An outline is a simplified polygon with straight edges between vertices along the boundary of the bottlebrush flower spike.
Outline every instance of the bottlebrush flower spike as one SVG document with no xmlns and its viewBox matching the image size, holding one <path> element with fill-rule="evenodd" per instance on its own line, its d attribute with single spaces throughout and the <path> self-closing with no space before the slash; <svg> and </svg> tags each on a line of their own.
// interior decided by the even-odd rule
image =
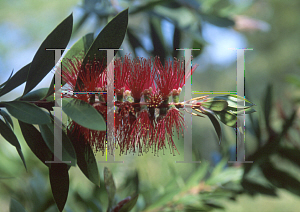
<svg viewBox="0 0 300 212">
<path fill-rule="evenodd" d="M 139 58 L 133 60 L 126 55 L 123 59 L 117 58 L 115 62 L 115 94 L 117 98 L 115 114 L 115 142 L 116 147 L 120 147 L 120 154 L 130 152 L 147 152 L 151 147 L 155 153 L 169 145 L 171 153 L 175 154 L 175 150 L 179 153 L 176 147 L 173 139 L 173 135 L 176 130 L 179 139 L 179 133 L 183 135 L 184 119 L 182 113 L 178 110 L 186 107 L 190 107 L 199 114 L 191 113 L 194 115 L 201 116 L 200 114 L 207 115 L 206 111 L 212 111 L 211 115 L 220 116 L 222 122 L 230 126 L 234 124 L 232 120 L 233 112 L 235 108 L 236 100 L 242 98 L 234 95 L 222 96 L 208 99 L 207 96 L 197 97 L 184 102 L 179 102 L 179 95 L 185 82 L 185 69 L 186 64 L 176 59 L 172 62 L 171 60 L 165 62 L 164 67 L 157 56 L 152 64 L 151 59 Z M 87 92 L 100 91 L 106 91 L 107 83 L 107 74 L 106 69 L 99 60 L 95 59 L 82 68 L 82 60 L 76 58 L 67 61 L 63 74 L 63 78 L 72 90 L 78 87 L 80 91 L 84 91 L 88 94 L 74 94 L 70 97 L 80 99 L 90 104 L 107 120 L 107 99 L 106 94 L 95 95 Z M 100 151 L 104 154 L 106 146 L 106 132 L 87 129 L 72 121 L 68 128 L 76 142 L 83 137 L 96 151 Z M 246 112 L 251 113 L 250 107 L 254 105 L 246 99 L 247 105 L 243 109 L 247 110 Z M 221 114 L 230 113 L 228 120 L 222 119 Z M 82 85 L 76 86 L 77 78 L 81 79 Z M 188 75 L 190 76 L 195 70 L 197 66 L 196 64 Z M 173 98 L 173 102 L 169 104 L 169 98 L 171 94 Z"/>
<path fill-rule="evenodd" d="M 80 93 L 85 91 L 88 93 L 82 94 L 74 93 L 72 96 L 68 94 L 62 97 L 71 97 L 75 99 L 79 99 L 84 101 L 94 106 L 95 109 L 100 113 L 101 113 L 105 120 L 107 115 L 107 107 L 103 104 L 99 103 L 99 99 L 104 103 L 107 101 L 107 94 L 101 94 L 97 95 L 89 92 L 101 91 L 105 91 L 107 84 L 106 75 L 107 73 L 103 63 L 95 58 L 92 62 L 88 61 L 84 68 L 82 65 L 82 61 L 76 57 L 72 59 L 74 60 L 68 59 L 62 71 L 62 79 L 66 82 L 70 89 L 74 91 L 76 87 L 77 80 L 78 76 L 84 84 L 78 86 Z M 81 136 L 84 136 L 84 140 L 89 143 L 91 147 L 93 147 L 95 151 L 100 151 L 105 152 L 106 136 L 106 132 L 88 129 L 80 125 L 73 121 L 72 120 L 68 127 L 68 131 L 76 140 L 73 142 L 79 142 Z M 98 103 L 94 103 L 97 101 Z"/>
<path fill-rule="evenodd" d="M 132 61 L 132 69 L 129 74 L 130 76 L 128 79 L 127 83 L 128 87 L 131 91 L 132 97 L 133 97 L 135 102 L 140 102 L 141 97 L 145 89 L 148 89 L 153 86 L 154 78 L 154 70 L 151 66 L 151 59 L 140 58 L 138 57 Z"/>
<path fill-rule="evenodd" d="M 155 81 L 159 90 L 159 92 L 162 96 L 164 100 L 168 98 L 171 94 L 174 95 L 179 95 L 181 91 L 181 88 L 184 86 L 185 82 L 185 71 L 184 62 L 179 60 L 175 58 L 173 62 L 171 60 L 167 61 L 165 61 L 165 65 L 163 66 L 161 62 L 159 57 L 155 57 L 155 73 L 156 73 L 155 77 Z M 196 69 L 198 65 L 197 64 L 192 68 L 190 73 L 188 73 L 188 77 L 192 75 Z"/>
<path fill-rule="evenodd" d="M 132 69 L 132 64 L 130 59 L 129 56 L 125 56 L 122 62 L 122 58 L 117 58 L 115 61 L 115 78 L 114 84 L 115 88 L 115 92 L 118 98 L 118 96 L 121 96 L 123 99 L 123 93 L 124 91 L 129 89 L 126 82 L 128 81 L 128 78 L 130 73 Z M 121 100 L 120 98 L 119 100 Z"/>
</svg>

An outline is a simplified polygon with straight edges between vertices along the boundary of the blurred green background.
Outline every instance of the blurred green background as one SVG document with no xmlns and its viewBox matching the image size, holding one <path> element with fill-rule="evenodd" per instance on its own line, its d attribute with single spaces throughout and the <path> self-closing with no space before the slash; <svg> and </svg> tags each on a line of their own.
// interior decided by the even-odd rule
<svg viewBox="0 0 300 212">
<path fill-rule="evenodd" d="M 246 116 L 246 155 L 250 155 L 266 142 L 267 136 L 265 124 L 263 118 L 267 84 L 273 84 L 273 93 L 272 112 L 270 116 L 274 130 L 280 130 L 283 122 L 276 107 L 281 103 L 286 114 L 290 114 L 293 108 L 300 108 L 296 100 L 300 97 L 300 88 L 288 82 L 300 76 L 300 44 L 299 40 L 300 30 L 300 2 L 296 0 L 281 1 L 277 0 L 180 0 L 176 1 L 106 0 L 88 0 L 84 1 L 72 0 L 59 1 L 31 0 L 22 1 L 16 0 L 0 0 L 0 82 L 6 81 L 13 69 L 16 71 L 31 61 L 40 44 L 55 27 L 59 23 L 72 12 L 74 17 L 74 30 L 69 47 L 86 33 L 93 32 L 97 35 L 107 22 L 120 11 L 129 7 L 129 29 L 122 47 L 121 55 L 131 52 L 132 56 L 140 56 L 145 57 L 158 55 L 162 58 L 183 57 L 182 51 L 174 51 L 175 48 L 200 48 L 202 51 L 193 51 L 193 64 L 200 64 L 192 78 L 192 91 L 231 91 L 236 89 L 236 52 L 228 48 L 254 48 L 245 52 L 245 72 L 246 98 L 256 104 L 254 118 L 260 120 L 261 142 L 256 139 L 254 131 L 250 123 L 249 115 Z M 135 211 L 141 211 L 145 206 L 149 196 L 155 196 L 165 192 L 167 183 L 175 181 L 178 188 L 201 164 L 176 164 L 175 161 L 183 160 L 183 138 L 175 141 L 181 155 L 172 156 L 167 149 L 156 157 L 150 152 L 142 156 L 134 155 L 116 156 L 116 160 L 123 160 L 124 164 L 98 164 L 102 179 L 104 165 L 112 170 L 118 189 L 123 184 L 127 185 L 126 178 L 138 170 L 141 191 L 145 195 L 139 198 Z M 0 179 L 0 211 L 7 211 L 11 197 L 18 199 L 30 212 L 33 205 L 44 204 L 51 198 L 47 169 L 38 161 L 24 142 L 16 120 L 14 120 L 16 133 L 22 146 L 28 168 L 27 173 L 14 149 L 1 137 L 0 162 L 0 177 L 14 177 L 10 179 Z M 194 160 L 206 161 L 210 163 L 209 174 L 222 158 L 226 161 L 235 154 L 235 130 L 223 125 L 223 143 L 218 147 L 217 137 L 210 121 L 206 118 L 193 117 L 193 138 Z M 300 206 L 300 198 L 284 190 L 279 190 L 278 197 L 268 197 L 263 195 L 251 196 L 244 194 L 239 195 L 236 201 L 220 200 L 226 211 L 297 211 Z M 70 173 L 70 191 L 65 211 L 86 211 L 83 202 L 93 198 L 94 185 L 87 180 L 78 168 L 71 168 Z M 14 99 L 23 93 L 24 84 L 1 98 L 1 101 Z M 50 73 L 36 88 L 48 87 L 54 73 Z M 126 197 L 130 188 L 118 191 L 120 200 Z M 298 168 L 290 166 L 296 177 L 300 179 Z M 299 134 L 293 131 L 292 138 L 299 144 Z M 104 156 L 99 153 L 96 160 L 104 160 Z M 98 204 L 105 206 L 105 201 L 100 199 Z M 298 111 L 298 126 L 300 116 Z M 100 197 L 105 199 L 105 193 Z M 181 101 L 185 96 L 181 95 Z"/>
</svg>

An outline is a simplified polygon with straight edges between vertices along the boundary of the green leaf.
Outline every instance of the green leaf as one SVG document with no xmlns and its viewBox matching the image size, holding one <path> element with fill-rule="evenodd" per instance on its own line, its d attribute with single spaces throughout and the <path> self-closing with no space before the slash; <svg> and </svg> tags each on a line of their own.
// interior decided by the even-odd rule
<svg viewBox="0 0 300 212">
<path fill-rule="evenodd" d="M 88 33 L 90 34 L 87 34 L 80 39 L 74 44 L 72 46 L 68 52 L 64 55 L 60 64 L 60 66 L 63 70 L 66 66 L 67 68 L 68 62 L 67 64 L 68 59 L 72 59 L 75 57 L 78 59 L 83 59 L 84 53 L 86 53 L 91 45 L 93 41 L 93 33 Z M 54 93 L 54 87 L 55 75 L 54 75 L 47 93 L 44 98 L 46 98 Z M 62 86 L 63 86 L 67 83 L 62 78 L 61 80 Z"/>
<path fill-rule="evenodd" d="M 69 182 L 68 167 L 66 164 L 62 163 L 52 163 L 49 169 L 49 175 L 51 188 L 53 196 L 53 197 L 60 212 L 62 212 L 64 207 L 67 200 L 69 189 Z"/>
<path fill-rule="evenodd" d="M 237 117 L 235 114 L 228 112 L 222 111 L 220 112 L 215 112 L 215 113 L 219 120 L 225 124 L 226 125 L 232 127 L 236 127 Z"/>
<path fill-rule="evenodd" d="M 221 111 L 225 109 L 228 105 L 227 101 L 223 100 L 212 100 L 214 99 L 210 100 L 204 102 L 203 101 L 201 105 L 204 107 L 209 109 L 213 111 Z"/>
<path fill-rule="evenodd" d="M 242 109 L 250 107 L 256 105 L 254 104 L 248 100 L 243 98 L 243 97 L 237 95 L 229 94 L 231 95 L 226 95 L 214 97 L 213 99 L 216 100 L 226 100 L 228 104 L 229 107 L 237 108 L 238 109 Z M 239 105 L 245 101 L 245 106 L 243 105 Z M 240 104 L 238 104 L 239 102 Z M 241 101 L 238 101 L 239 100 Z"/>
<path fill-rule="evenodd" d="M 287 148 L 283 147 L 278 150 L 278 154 L 284 158 L 289 160 L 293 163 L 300 167 L 300 151 L 297 149 Z"/>
<path fill-rule="evenodd" d="M 9 77 L 5 82 L 0 85 L 0 89 L 6 85 L 7 83 L 11 78 L 13 74 L 13 70 L 11 74 Z"/>
<path fill-rule="evenodd" d="M 212 123 L 218 136 L 219 141 L 219 145 L 221 144 L 222 136 L 221 126 L 220 125 L 216 117 L 215 116 L 214 112 L 206 108 L 202 107 L 201 106 L 201 110 L 208 116 Z"/>
<path fill-rule="evenodd" d="M 78 59 L 84 59 L 84 55 L 86 54 L 93 43 L 94 39 L 93 38 L 94 34 L 93 33 L 89 33 L 84 36 L 75 43 L 65 55 L 62 60 L 62 68 L 67 67 L 68 63 L 67 64 L 68 59 L 74 59 L 75 56 Z M 62 81 L 64 87 L 65 83 L 62 79 Z"/>
<path fill-rule="evenodd" d="M 285 120 L 281 129 L 282 129 L 282 130 L 279 137 L 278 138 L 278 143 L 281 140 L 284 135 L 286 135 L 286 134 L 291 127 L 292 127 L 294 122 L 297 117 L 297 110 L 294 110 L 291 115 L 290 117 Z"/>
<path fill-rule="evenodd" d="M 0 133 L 4 139 L 8 141 L 11 145 L 15 146 L 20 157 L 25 167 L 25 169 L 27 169 L 24 156 L 23 155 L 20 144 L 16 136 L 10 127 L 8 126 L 0 119 Z"/>
<path fill-rule="evenodd" d="M 219 27 L 228 27 L 236 25 L 234 21 L 230 19 L 225 17 L 221 17 L 216 15 L 200 13 L 200 15 L 204 21 L 210 22 L 209 23 Z"/>
<path fill-rule="evenodd" d="M 265 164 L 261 165 L 264 176 L 275 186 L 279 188 L 283 188 L 296 195 L 300 196 L 300 182 L 295 178 L 289 174 L 278 169 L 274 167 L 271 163 L 272 162 L 265 162 L 263 163 Z"/>
<path fill-rule="evenodd" d="M 0 96 L 2 96 L 19 86 L 25 82 L 26 82 L 27 77 L 28 73 L 31 63 L 28 64 L 22 68 L 15 74 L 11 78 L 0 91 Z"/>
<path fill-rule="evenodd" d="M 191 176 L 188 179 L 186 183 L 186 188 L 192 188 L 190 187 L 198 185 L 200 181 L 204 178 L 208 171 L 209 165 L 208 163 L 204 162 L 205 163 L 201 163 L 201 167 L 200 165 L 199 168 L 193 172 Z"/>
<path fill-rule="evenodd" d="M 121 12 L 109 22 L 99 34 L 96 38 L 86 54 L 82 64 L 82 67 L 86 67 L 85 66 L 89 59 L 95 57 L 101 61 L 103 60 L 104 65 L 104 67 L 106 67 L 106 63 L 107 61 L 102 58 L 106 58 L 106 51 L 104 50 L 99 51 L 98 49 L 119 49 L 124 39 L 128 23 L 128 9 L 126 9 Z M 77 84 L 81 85 L 82 83 L 81 79 L 79 77 L 77 80 L 76 86 Z M 77 86 L 75 90 L 78 90 Z"/>
<path fill-rule="evenodd" d="M 10 204 L 10 212 L 26 212 L 25 208 L 16 200 L 12 198 Z"/>
<path fill-rule="evenodd" d="M 94 34 L 93 33 L 89 33 L 87 34 L 81 38 L 75 43 L 73 45 L 70 49 L 64 56 L 62 60 L 62 67 L 66 66 L 67 64 L 67 59 L 72 59 L 75 57 L 79 59 L 83 59 L 84 55 L 86 54 L 93 43 L 94 39 L 93 38 Z"/>
<path fill-rule="evenodd" d="M 272 107 L 272 86 L 270 83 L 267 87 L 266 92 L 264 99 L 264 112 L 266 125 L 269 131 L 270 131 L 270 121 L 269 119 Z"/>
<path fill-rule="evenodd" d="M 48 92 L 47 93 L 43 99 L 46 99 L 54 93 L 54 89 L 55 75 L 54 75 L 50 84 L 49 89 L 48 87 Z M 53 99 L 54 101 L 54 96 Z"/>
<path fill-rule="evenodd" d="M 10 102 L 3 102 L 3 103 L 10 114 L 16 118 L 26 123 L 33 124 L 46 124 L 51 122 L 51 120 L 48 114 L 41 109 L 35 105 L 27 102 L 17 101 L 12 101 Z"/>
<path fill-rule="evenodd" d="M 76 157 L 76 153 L 72 143 L 64 131 L 62 129 L 62 148 L 61 146 L 62 152 L 62 157 L 63 161 L 70 161 L 72 162 L 67 165 L 76 166 L 77 161 Z M 54 153 L 54 124 L 52 123 L 49 124 L 39 125 L 40 130 L 41 134 L 49 149 Z"/>
<path fill-rule="evenodd" d="M 240 110 L 236 110 L 236 108 L 227 107 L 226 110 L 227 111 L 233 114 L 243 114 L 245 111 L 245 114 L 250 114 L 256 112 L 256 110 L 252 108 L 248 108 Z"/>
<path fill-rule="evenodd" d="M 89 144 L 86 144 L 83 137 L 82 137 L 78 140 L 72 137 L 72 134 L 70 137 L 72 140 L 74 148 L 76 152 L 77 159 L 77 163 L 79 167 L 85 176 L 93 183 L 99 187 L 100 187 L 100 177 L 97 164 L 94 153 L 92 149 Z"/>
<path fill-rule="evenodd" d="M 144 210 L 147 211 L 152 211 L 153 209 L 161 207 L 169 202 L 171 202 L 173 200 L 174 196 L 178 195 L 181 191 L 180 189 L 176 188 L 175 189 L 162 195 L 155 199 L 155 201 Z"/>
<path fill-rule="evenodd" d="M 63 98 L 62 101 L 62 110 L 74 121 L 80 125 L 89 129 L 96 130 L 105 131 L 106 129 L 106 122 L 101 114 L 91 105 L 81 100 L 69 98 Z"/>
<path fill-rule="evenodd" d="M 37 101 L 43 99 L 46 94 L 47 94 L 48 88 L 41 88 L 39 89 L 38 89 L 34 91 L 32 91 L 23 96 L 16 99 L 17 100 L 22 99 L 20 100 L 27 101 Z"/>
<path fill-rule="evenodd" d="M 244 179 L 243 180 L 241 183 L 241 184 L 245 190 L 249 191 L 251 194 L 260 193 L 266 195 L 273 196 L 277 196 L 275 188 L 271 186 L 265 186 L 261 184 L 259 184 L 250 180 Z"/>
<path fill-rule="evenodd" d="M 10 115 L 3 110 L 0 109 L 0 115 L 2 115 L 5 120 L 6 124 L 8 124 L 9 123 L 12 128 L 14 128 L 12 119 L 11 119 Z"/>
<path fill-rule="evenodd" d="M 54 56 L 54 51 L 46 50 L 47 48 L 54 49 L 60 48 L 61 49 L 65 49 L 70 39 L 72 31 L 73 23 L 73 15 L 71 14 L 54 29 L 47 37 L 43 42 L 36 53 L 30 66 L 24 91 L 23 95 L 27 94 L 30 91 L 48 74 L 55 65 L 55 61 L 53 60 Z"/>
<path fill-rule="evenodd" d="M 116 193 L 116 188 L 113 178 L 113 176 L 110 170 L 106 167 L 104 167 L 104 182 L 105 186 L 108 196 L 109 206 L 108 204 L 108 209 L 111 209 L 113 205 L 115 193 Z"/>
<path fill-rule="evenodd" d="M 131 209 L 135 206 L 138 199 L 139 194 L 138 196 L 138 194 L 136 195 L 130 200 L 126 203 L 124 205 L 119 211 L 120 212 L 126 212 L 131 211 Z"/>
<path fill-rule="evenodd" d="M 19 124 L 25 141 L 31 150 L 42 163 L 49 167 L 50 165 L 50 163 L 44 163 L 47 161 L 52 161 L 54 157 L 53 158 L 53 154 L 46 144 L 41 134 L 33 125 L 25 123 L 19 120 Z"/>
</svg>

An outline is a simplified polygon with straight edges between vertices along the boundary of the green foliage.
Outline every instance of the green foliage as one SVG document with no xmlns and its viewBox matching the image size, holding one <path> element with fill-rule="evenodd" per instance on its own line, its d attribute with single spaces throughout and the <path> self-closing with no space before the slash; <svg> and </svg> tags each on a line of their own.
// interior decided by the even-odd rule
<svg viewBox="0 0 300 212">
<path fill-rule="evenodd" d="M 83 138 L 75 138 L 63 127 L 63 136 L 62 153 L 64 161 L 72 161 L 73 167 L 77 164 L 81 171 L 88 180 L 92 182 L 88 195 L 77 188 L 69 189 L 69 164 L 44 163 L 54 159 L 54 126 L 51 116 L 35 105 L 42 102 L 48 103 L 48 108 L 52 109 L 53 103 L 54 77 L 49 87 L 31 91 L 49 72 L 53 66 L 53 51 L 45 51 L 45 48 L 66 48 L 71 36 L 73 23 L 73 18 L 71 14 L 49 34 L 38 50 L 32 62 L 26 65 L 0 85 L 0 96 L 7 94 L 25 82 L 25 89 L 22 96 L 11 102 L 0 102 L 0 106 L 6 108 L 8 112 L 0 109 L 0 132 L 3 138 L 15 147 L 26 168 L 25 161 L 17 135 L 11 116 L 17 117 L 22 134 L 27 145 L 37 158 L 49 168 L 50 183 L 55 204 L 47 195 L 41 192 L 45 184 L 32 179 L 31 186 L 32 192 L 28 192 L 28 199 L 19 198 L 22 204 L 27 201 L 35 200 L 24 206 L 32 207 L 34 212 L 45 211 L 49 212 L 56 211 L 77 211 L 80 205 L 86 211 L 103 211 L 107 205 L 107 211 L 209 211 L 216 209 L 225 210 L 222 200 L 233 200 L 241 194 L 277 196 L 278 188 L 284 189 L 300 197 L 300 180 L 294 175 L 293 170 L 284 169 L 291 164 L 299 168 L 300 152 L 296 144 L 292 142 L 288 136 L 296 126 L 297 113 L 295 107 L 291 110 L 289 115 L 281 119 L 282 125 L 277 128 L 273 126 L 274 116 L 274 97 L 277 92 L 272 92 L 272 85 L 268 86 L 263 99 L 263 115 L 266 127 L 252 114 L 255 110 L 251 107 L 255 105 L 244 98 L 234 95 L 230 95 L 215 97 L 202 102 L 202 112 L 208 116 L 216 131 L 220 142 L 222 137 L 221 127 L 217 119 L 231 127 L 236 127 L 237 114 L 249 114 L 252 127 L 248 130 L 256 137 L 260 148 L 245 159 L 254 160 L 254 164 L 246 164 L 242 167 L 234 167 L 227 164 L 227 159 L 221 160 L 214 169 L 210 164 L 203 161 L 199 167 L 193 165 L 191 174 L 177 172 L 173 170 L 163 170 L 172 173 L 166 184 L 160 187 L 143 181 L 139 182 L 139 175 L 137 171 L 121 180 L 117 174 L 113 174 L 121 185 L 117 188 L 112 174 L 120 170 L 110 170 L 104 167 L 104 183 L 100 176 L 95 156 L 92 149 Z M 67 59 L 71 59 L 75 56 L 84 60 L 83 65 L 94 56 L 101 59 L 106 63 L 105 56 L 106 52 L 97 50 L 109 48 L 119 49 L 127 32 L 129 44 L 135 53 L 139 47 L 151 55 L 159 55 L 162 59 L 171 55 L 178 56 L 176 49 L 184 42 L 185 36 L 189 36 L 190 48 L 202 48 L 206 44 L 202 36 L 202 25 L 204 21 L 220 27 L 229 27 L 234 25 L 234 21 L 224 15 L 225 8 L 235 8 L 226 1 L 217 1 L 178 0 L 156 1 L 150 0 L 124 10 L 109 22 L 94 40 L 93 33 L 87 34 L 79 39 L 64 56 L 62 60 L 63 67 Z M 106 130 L 106 125 L 102 116 L 89 104 L 71 99 L 63 99 L 63 110 L 72 119 L 79 124 L 90 129 L 99 130 Z M 93 12 L 98 18 L 106 23 L 108 18 L 116 15 L 114 10 L 96 7 L 97 0 L 83 1 L 84 13 L 74 29 L 73 35 Z M 146 17 L 147 21 L 143 22 L 148 27 L 153 49 L 149 50 L 141 40 L 141 34 L 135 25 L 128 24 L 128 16 Z M 167 20 L 174 26 L 173 43 L 171 47 L 166 43 L 166 36 L 161 32 L 162 20 Z M 12 198 L 10 207 L 10 211 L 25 211 L 24 207 Z M 293 77 L 288 77 L 288 81 L 298 86 L 300 81 Z M 151 166 L 144 166 L 148 173 L 155 172 Z M 65 209 L 69 192 L 75 200 L 70 198 Z M 15 196 L 22 197 L 23 192 L 15 192 Z M 40 174 L 37 179 L 44 181 L 44 177 Z M 108 198 L 103 198 L 106 189 Z M 286 159 L 282 162 L 273 158 Z M 245 100 L 245 105 L 237 103 Z M 134 194 L 130 193 L 129 189 L 134 190 Z M 288 111 L 287 106 L 283 110 Z M 38 128 L 33 125 L 38 124 Z"/>
<path fill-rule="evenodd" d="M 16 136 L 12 130 L 9 126 L 10 125 L 6 124 L 0 119 L 0 133 L 3 137 L 5 139 L 12 145 L 15 146 L 19 155 L 22 160 L 25 167 L 26 169 L 26 165 L 25 161 L 21 148 L 21 146 Z"/>
<path fill-rule="evenodd" d="M 80 125 L 89 129 L 105 131 L 106 129 L 106 123 L 102 115 L 91 105 L 81 100 L 77 99 L 67 98 L 63 98 L 62 101 L 62 110 L 73 120 Z"/>
<path fill-rule="evenodd" d="M 108 211 L 111 209 L 114 203 L 114 199 L 116 192 L 116 187 L 113 178 L 113 176 L 110 170 L 106 167 L 104 169 L 104 180 L 105 186 L 108 196 L 108 200 L 109 204 L 108 207 Z"/>
<path fill-rule="evenodd" d="M 62 147 L 61 145 L 62 153 L 62 160 L 64 161 L 68 161 L 70 165 L 75 166 L 76 166 L 76 153 L 74 149 L 73 145 L 71 141 L 64 131 L 62 131 Z M 61 144 L 55 143 L 54 142 L 54 136 L 55 138 L 54 131 L 54 124 L 52 123 L 49 124 L 39 125 L 39 128 L 44 141 L 53 154 L 54 152 L 54 145 L 59 145 Z"/>
<path fill-rule="evenodd" d="M 40 159 L 40 161 L 46 165 L 46 166 L 50 167 L 50 163 L 46 163 L 44 162 L 53 160 L 54 156 L 53 153 L 46 144 L 41 134 L 33 125 L 25 123 L 19 120 L 20 129 L 21 129 L 25 141 L 31 150 L 36 156 L 36 157 Z"/>
<path fill-rule="evenodd" d="M 68 17 L 53 30 L 47 37 L 43 42 L 35 55 L 28 71 L 26 84 L 23 95 L 25 95 L 35 87 L 50 71 L 53 67 L 54 63 L 53 64 L 53 59 L 54 51 L 44 51 L 48 48 L 55 49 L 60 48 L 64 51 L 70 39 L 72 31 L 73 23 L 73 16 L 72 14 Z"/>
<path fill-rule="evenodd" d="M 33 104 L 27 102 L 19 101 L 13 101 L 9 102 L 3 102 L 3 103 L 10 114 L 16 118 L 26 123 L 33 124 L 45 124 L 50 123 L 51 120 L 47 113 L 45 112 L 37 106 Z"/>
<path fill-rule="evenodd" d="M 103 59 L 106 58 L 107 51 L 98 49 L 119 49 L 124 39 L 128 23 L 128 9 L 125 9 L 125 10 L 121 12 L 106 25 L 93 42 L 89 49 L 88 50 L 84 58 L 82 63 L 82 67 L 85 67 L 86 63 L 94 57 L 98 59 L 103 62 L 104 66 L 106 66 L 106 60 Z M 82 83 L 80 78 L 78 78 L 77 81 L 75 90 L 79 90 L 78 89 L 77 85 L 81 85 Z"/>
<path fill-rule="evenodd" d="M 100 187 L 100 177 L 97 165 L 97 162 L 94 155 L 93 151 L 90 146 L 90 145 L 84 142 L 83 143 L 84 139 L 83 137 L 78 141 L 73 142 L 73 145 L 76 152 L 77 160 L 77 164 L 83 173 L 91 182 Z M 75 140 L 72 138 L 71 136 L 72 140 Z"/>
<path fill-rule="evenodd" d="M 53 197 L 60 212 L 62 212 L 64 208 L 65 204 L 67 200 L 69 189 L 69 179 L 68 168 L 66 164 L 62 163 L 52 163 L 49 169 L 49 176 Z"/>
</svg>

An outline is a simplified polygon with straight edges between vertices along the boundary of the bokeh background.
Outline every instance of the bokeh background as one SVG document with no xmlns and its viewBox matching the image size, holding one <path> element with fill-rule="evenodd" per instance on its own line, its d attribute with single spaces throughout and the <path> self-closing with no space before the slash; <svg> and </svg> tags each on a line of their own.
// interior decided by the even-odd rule
<svg viewBox="0 0 300 212">
<path fill-rule="evenodd" d="M 196 48 L 202 50 L 193 52 L 193 63 L 199 65 L 192 78 L 192 91 L 236 91 L 236 52 L 228 48 L 254 48 L 245 52 L 245 72 L 246 98 L 255 103 L 257 113 L 250 115 L 258 122 L 253 126 L 250 121 L 250 117 L 246 114 L 246 156 L 252 154 L 265 143 L 268 137 L 264 120 L 267 86 L 272 85 L 273 91 L 270 118 L 273 129 L 280 131 L 283 121 L 278 109 L 280 104 L 286 114 L 290 114 L 292 110 L 299 107 L 300 88 L 297 80 L 300 76 L 300 44 L 299 40 L 300 30 L 300 2 L 296 0 L 281 1 L 277 0 L 189 0 L 166 1 L 138 0 L 55 0 L 51 1 L 41 0 L 0 0 L 0 84 L 10 76 L 12 70 L 17 71 L 31 61 L 42 41 L 62 20 L 72 13 L 74 18 L 74 28 L 69 47 L 85 34 L 94 32 L 96 36 L 110 19 L 129 6 L 129 28 L 122 46 L 124 50 L 118 52 L 121 56 L 129 53 L 133 56 L 147 57 L 158 55 L 162 58 L 183 57 L 182 51 L 175 51 L 174 48 Z M 147 204 L 147 198 L 155 197 L 166 192 L 166 186 L 173 181 L 179 188 L 193 172 L 205 163 L 210 164 L 207 173 L 211 173 L 216 165 L 235 157 L 235 149 L 236 135 L 234 130 L 222 124 L 223 138 L 221 146 L 218 145 L 216 133 L 208 118 L 193 117 L 193 140 L 194 160 L 202 160 L 203 164 L 176 164 L 175 161 L 183 160 L 183 138 L 175 141 L 181 155 L 174 156 L 167 150 L 155 156 L 150 152 L 141 156 L 135 155 L 116 156 L 116 160 L 122 160 L 125 164 L 106 164 L 112 171 L 119 191 L 118 198 L 125 198 L 132 186 L 126 182 L 128 176 L 134 176 L 136 169 L 139 175 L 140 191 L 145 195 L 140 195 L 135 211 L 143 211 Z M 28 168 L 27 173 L 15 150 L 0 135 L 0 177 L 13 177 L 8 179 L 0 179 L 0 211 L 8 211 L 10 197 L 17 199 L 30 211 L 38 210 L 36 205 L 51 204 L 51 195 L 47 169 L 31 152 L 24 141 L 16 120 L 14 120 L 16 133 L 22 146 Z M 218 201 L 226 211 L 297 211 L 300 206 L 300 198 L 284 189 L 279 189 L 277 198 L 259 194 L 253 197 L 247 194 L 239 194 L 235 201 L 230 201 L 225 198 Z M 78 168 L 71 168 L 70 192 L 65 211 L 87 211 L 87 204 L 107 206 L 105 192 L 102 185 L 99 199 L 93 197 L 95 189 L 93 184 L 88 181 Z M 1 98 L 1 101 L 12 100 L 22 95 L 24 84 Z M 48 87 L 54 74 L 50 73 L 36 88 Z M 295 129 L 290 137 L 299 144 L 299 133 Z M 300 180 L 299 169 L 291 165 L 295 177 Z M 238 171 L 228 180 L 240 179 L 242 173 Z M 255 125 L 261 132 L 260 140 L 256 136 Z M 99 163 L 99 167 L 102 179 L 104 164 Z M 103 160 L 103 156 L 99 152 L 96 159 Z M 222 210 L 215 207 L 215 211 Z M 185 96 L 181 95 L 181 101 Z M 240 171 L 243 167 L 237 167 Z"/>
</svg>

